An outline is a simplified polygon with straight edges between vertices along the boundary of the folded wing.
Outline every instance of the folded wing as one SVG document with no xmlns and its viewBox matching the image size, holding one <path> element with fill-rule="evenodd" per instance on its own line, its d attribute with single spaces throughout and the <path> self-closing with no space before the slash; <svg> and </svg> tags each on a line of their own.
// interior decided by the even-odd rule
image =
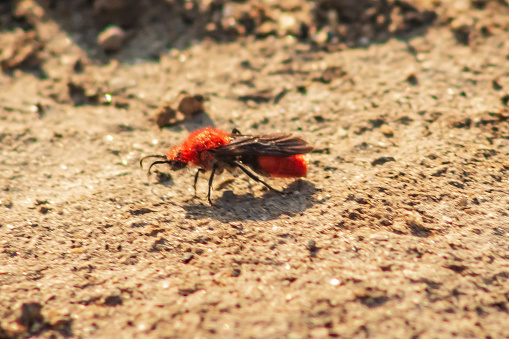
<svg viewBox="0 0 509 339">
<path fill-rule="evenodd" d="M 214 153 L 217 157 L 236 157 L 261 155 L 286 157 L 299 154 L 303 154 L 311 152 L 313 150 L 313 146 L 300 137 L 295 136 L 288 134 L 274 134 L 270 135 L 249 136 L 239 135 L 231 135 L 235 139 L 230 143 L 210 151 Z"/>
</svg>

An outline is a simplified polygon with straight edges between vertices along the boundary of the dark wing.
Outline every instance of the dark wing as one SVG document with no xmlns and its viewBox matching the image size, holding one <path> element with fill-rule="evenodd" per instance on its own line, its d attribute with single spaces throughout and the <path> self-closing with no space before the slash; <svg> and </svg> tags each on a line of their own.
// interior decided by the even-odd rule
<svg viewBox="0 0 509 339">
<path fill-rule="evenodd" d="M 312 152 L 313 148 L 309 143 L 300 137 L 298 137 L 288 134 L 277 134 L 253 136 L 237 135 L 233 134 L 232 137 L 235 139 L 230 143 L 226 145 L 218 147 L 217 149 L 211 150 L 216 156 L 226 158 L 230 157 L 249 156 L 263 155 L 270 156 L 280 156 L 284 157 Z"/>
</svg>

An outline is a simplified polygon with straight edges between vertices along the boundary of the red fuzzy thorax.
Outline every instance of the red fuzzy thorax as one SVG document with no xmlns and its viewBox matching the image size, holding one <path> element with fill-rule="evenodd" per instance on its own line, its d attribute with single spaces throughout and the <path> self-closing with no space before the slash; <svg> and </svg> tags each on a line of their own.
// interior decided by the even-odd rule
<svg viewBox="0 0 509 339">
<path fill-rule="evenodd" d="M 210 161 L 213 159 L 203 158 L 209 156 L 207 151 L 230 143 L 232 139 L 228 133 L 212 127 L 208 127 L 192 132 L 184 142 L 182 145 L 171 148 L 166 157 L 171 160 L 179 160 L 185 163 L 190 163 L 205 169 L 210 169 Z"/>
<path fill-rule="evenodd" d="M 305 155 L 300 154 L 287 157 L 269 156 L 258 156 L 258 166 L 260 171 L 271 177 L 291 178 L 302 177 L 306 176 L 308 171 L 308 163 L 307 159 Z"/>
</svg>

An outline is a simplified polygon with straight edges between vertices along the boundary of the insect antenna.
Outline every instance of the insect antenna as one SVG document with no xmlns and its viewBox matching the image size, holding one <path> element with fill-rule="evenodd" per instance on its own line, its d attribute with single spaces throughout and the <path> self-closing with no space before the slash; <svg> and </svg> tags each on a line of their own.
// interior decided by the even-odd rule
<svg viewBox="0 0 509 339">
<path fill-rule="evenodd" d="M 164 155 L 148 155 L 146 156 L 141 158 L 140 161 L 140 167 L 143 167 L 143 161 L 148 158 L 168 158 Z"/>
<path fill-rule="evenodd" d="M 169 160 L 165 160 L 163 161 L 155 161 L 151 163 L 149 167 L 147 172 L 147 176 L 150 176 L 151 172 L 151 168 L 155 165 L 160 164 L 170 164 Z M 168 158 L 164 155 L 150 155 L 146 156 L 141 159 L 140 160 L 140 167 L 143 167 L 143 161 L 148 158 L 161 158 L 166 159 Z"/>
</svg>

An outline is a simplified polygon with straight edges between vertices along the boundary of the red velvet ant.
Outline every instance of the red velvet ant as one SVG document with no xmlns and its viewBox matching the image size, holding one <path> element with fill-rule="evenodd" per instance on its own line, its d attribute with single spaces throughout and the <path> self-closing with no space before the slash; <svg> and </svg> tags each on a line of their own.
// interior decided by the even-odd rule
<svg viewBox="0 0 509 339">
<path fill-rule="evenodd" d="M 306 176 L 308 171 L 308 163 L 304 154 L 311 152 L 313 148 L 309 143 L 300 137 L 284 134 L 254 135 L 243 135 L 235 128 L 231 134 L 212 127 L 207 127 L 191 133 L 182 145 L 171 148 L 166 155 L 147 155 L 140 160 L 140 167 L 146 158 L 161 158 L 165 160 L 151 162 L 148 171 L 149 176 L 152 166 L 159 164 L 168 164 L 172 170 L 179 170 L 191 165 L 199 167 L 194 179 L 195 192 L 198 178 L 200 172 L 211 171 L 207 198 L 210 204 L 213 205 L 210 197 L 213 179 L 216 172 L 221 172 L 225 169 L 239 168 L 252 179 L 261 183 L 271 190 L 279 192 L 246 168 L 249 167 L 258 174 L 270 177 L 295 178 Z"/>
</svg>

